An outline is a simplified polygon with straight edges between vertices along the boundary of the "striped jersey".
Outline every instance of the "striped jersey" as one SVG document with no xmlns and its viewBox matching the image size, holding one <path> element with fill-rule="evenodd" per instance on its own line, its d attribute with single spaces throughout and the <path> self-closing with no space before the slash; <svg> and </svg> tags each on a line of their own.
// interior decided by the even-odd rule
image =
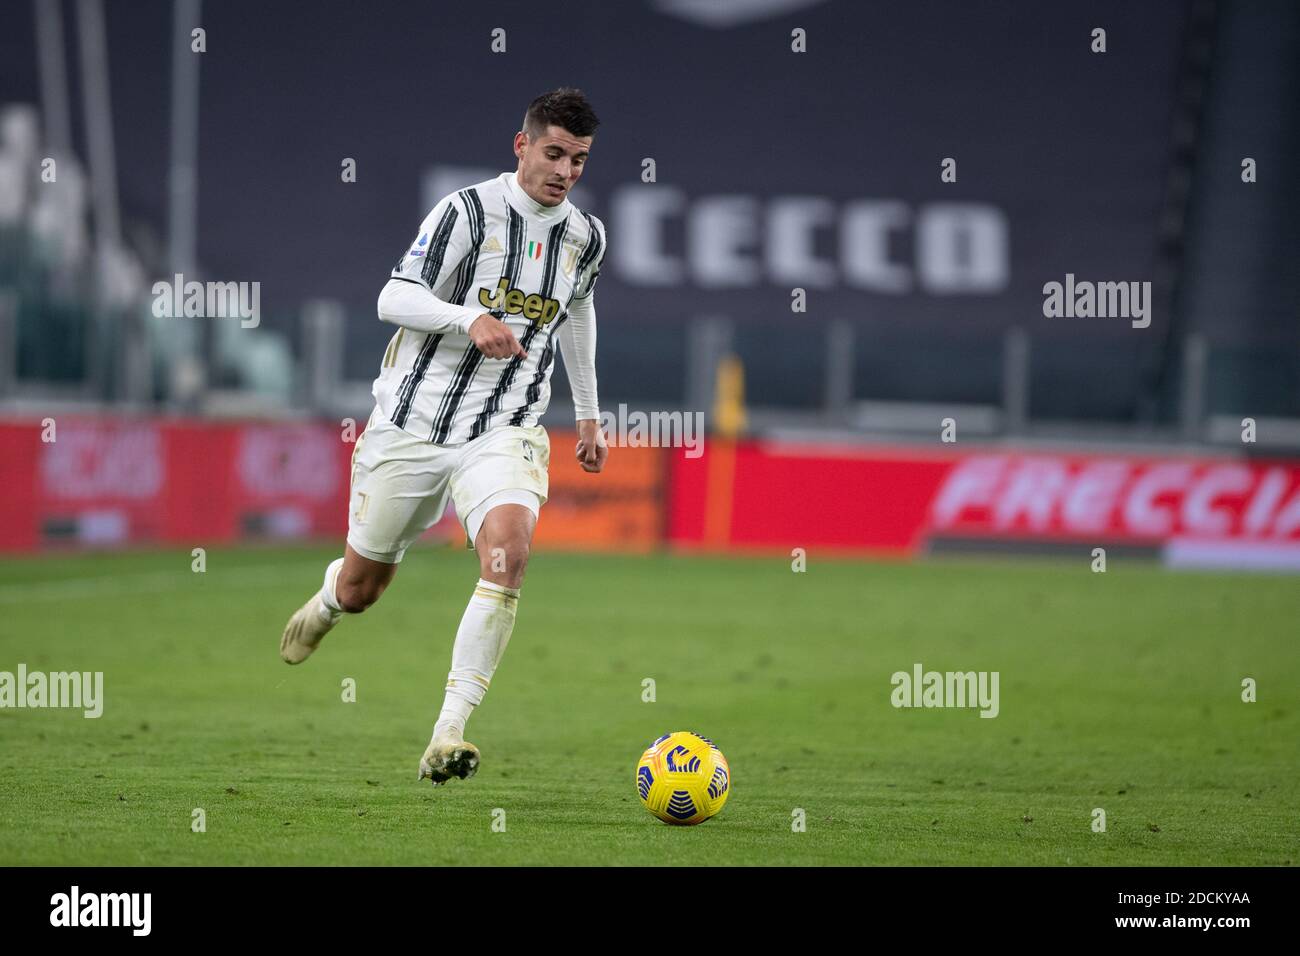
<svg viewBox="0 0 1300 956">
<path fill-rule="evenodd" d="M 605 252 L 604 223 L 565 200 L 551 208 L 533 201 L 518 184 L 514 170 L 443 197 L 426 218 L 415 240 L 391 272 L 392 278 L 421 283 L 442 301 L 466 307 L 464 329 L 472 318 L 485 312 L 508 324 L 528 358 L 490 359 L 482 355 L 465 332 L 426 333 L 400 327 L 391 339 L 372 392 L 382 413 L 405 431 L 439 445 L 464 443 L 499 425 L 534 426 L 548 406 L 558 330 L 567 321 L 571 304 L 592 294 Z"/>
</svg>

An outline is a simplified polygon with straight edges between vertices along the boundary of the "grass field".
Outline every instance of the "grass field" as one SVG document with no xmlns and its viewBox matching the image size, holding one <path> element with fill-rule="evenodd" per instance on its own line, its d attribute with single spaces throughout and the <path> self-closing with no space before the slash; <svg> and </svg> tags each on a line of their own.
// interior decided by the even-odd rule
<svg viewBox="0 0 1300 956">
<path fill-rule="evenodd" d="M 485 754 L 477 777 L 436 790 L 414 778 L 441 696 L 455 628 L 477 573 L 463 550 L 413 550 L 384 599 L 362 616 L 346 618 L 307 664 L 289 669 L 276 655 L 283 621 L 318 585 L 334 549 L 209 551 L 206 573 L 191 573 L 189 551 L 0 561 L 0 669 L 104 671 L 106 707 L 97 721 L 70 710 L 0 709 L 0 864 L 858 864 L 1291 865 L 1300 859 L 1300 585 L 1294 578 L 1168 573 L 1150 566 L 1112 562 L 1108 573 L 1048 562 L 937 562 L 915 565 L 817 561 L 799 575 L 782 559 L 534 555 L 509 652 L 467 734 Z M 721 815 L 696 828 L 668 828 L 638 804 L 632 772 L 641 751 L 659 733 L 693 728 L 715 740 L 730 760 L 734 789 Z M 974 710 L 893 709 L 889 676 L 919 661 L 928 669 L 999 671 L 1000 716 L 982 720 Z M 1258 703 L 1241 702 L 1242 678 L 1258 681 Z M 1093 807 L 1107 811 L 1106 833 L 1091 832 Z M 807 832 L 791 832 L 793 809 L 806 811 Z M 641 701 L 645 677 L 655 678 L 657 702 Z M 193 809 L 204 809 L 207 832 L 191 832 Z M 341 683 L 356 680 L 357 702 L 342 702 Z M 505 832 L 492 831 L 494 808 L 505 810 Z"/>
</svg>

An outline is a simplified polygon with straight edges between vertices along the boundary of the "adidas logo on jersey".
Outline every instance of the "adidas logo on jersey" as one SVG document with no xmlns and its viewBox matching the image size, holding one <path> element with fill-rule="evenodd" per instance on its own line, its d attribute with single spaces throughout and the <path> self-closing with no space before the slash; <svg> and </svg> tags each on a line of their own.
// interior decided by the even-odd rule
<svg viewBox="0 0 1300 956">
<path fill-rule="evenodd" d="M 498 253 L 503 251 L 500 243 L 495 236 L 490 236 L 484 243 L 481 251 L 487 253 L 494 252 Z"/>
<path fill-rule="evenodd" d="M 508 280 L 504 277 L 499 280 L 495 293 L 490 296 L 487 289 L 480 288 L 478 298 L 480 305 L 489 310 L 500 310 L 508 314 L 522 314 L 525 318 L 533 320 L 540 327 L 546 325 L 558 315 L 560 308 L 559 300 L 552 298 L 544 298 L 537 294 L 526 294 L 517 288 L 507 289 Z"/>
</svg>

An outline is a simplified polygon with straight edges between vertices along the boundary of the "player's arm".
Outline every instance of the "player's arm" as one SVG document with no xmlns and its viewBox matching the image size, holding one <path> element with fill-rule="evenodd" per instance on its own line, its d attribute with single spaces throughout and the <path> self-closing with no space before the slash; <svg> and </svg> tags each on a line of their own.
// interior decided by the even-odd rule
<svg viewBox="0 0 1300 956">
<path fill-rule="evenodd" d="M 579 438 L 575 455 L 585 471 L 596 473 L 601 471 L 608 455 L 607 445 L 601 429 L 595 365 L 596 341 L 596 317 L 594 305 L 594 285 L 603 254 L 568 308 L 568 318 L 558 331 L 560 347 L 573 398 Z"/>
<path fill-rule="evenodd" d="M 526 354 L 506 325 L 477 307 L 464 306 L 439 298 L 435 293 L 461 266 L 470 251 L 471 241 L 468 215 L 456 193 L 438 203 L 422 223 L 419 234 L 394 268 L 378 299 L 377 314 L 381 321 L 420 332 L 468 335 L 487 358 L 501 358 Z"/>
</svg>

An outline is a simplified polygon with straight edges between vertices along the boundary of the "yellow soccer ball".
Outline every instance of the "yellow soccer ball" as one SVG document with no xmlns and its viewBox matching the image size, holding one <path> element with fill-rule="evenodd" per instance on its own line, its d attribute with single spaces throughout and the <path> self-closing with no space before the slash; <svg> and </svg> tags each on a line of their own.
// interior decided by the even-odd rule
<svg viewBox="0 0 1300 956">
<path fill-rule="evenodd" d="M 716 815 L 726 802 L 730 788 L 730 770 L 724 755 L 711 740 L 693 732 L 675 732 L 659 736 L 643 754 L 636 769 L 636 781 L 641 801 L 650 813 L 669 824 L 682 825 L 698 824 Z"/>
</svg>

